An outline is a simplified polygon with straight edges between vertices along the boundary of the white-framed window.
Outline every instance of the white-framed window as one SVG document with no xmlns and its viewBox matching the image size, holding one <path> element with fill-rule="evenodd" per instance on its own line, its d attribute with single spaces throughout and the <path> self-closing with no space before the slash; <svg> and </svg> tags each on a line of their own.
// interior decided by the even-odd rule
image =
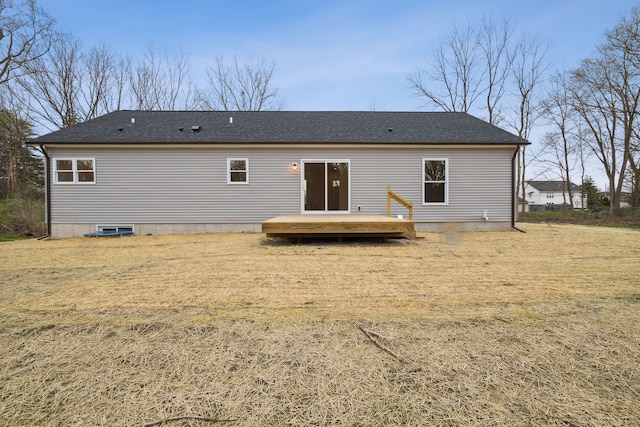
<svg viewBox="0 0 640 427">
<path fill-rule="evenodd" d="M 546 192 L 546 198 L 549 199 L 553 199 L 555 195 L 556 194 L 552 192 L 548 192 L 547 194 Z"/>
<path fill-rule="evenodd" d="M 249 180 L 249 159 L 245 158 L 227 158 L 227 184 L 248 184 Z"/>
<path fill-rule="evenodd" d="M 54 182 L 57 184 L 95 184 L 96 180 L 95 159 L 91 158 L 53 158 L 54 174 Z"/>
<path fill-rule="evenodd" d="M 423 180 L 423 205 L 434 204 L 448 204 L 448 159 L 444 158 L 422 158 Z"/>
</svg>

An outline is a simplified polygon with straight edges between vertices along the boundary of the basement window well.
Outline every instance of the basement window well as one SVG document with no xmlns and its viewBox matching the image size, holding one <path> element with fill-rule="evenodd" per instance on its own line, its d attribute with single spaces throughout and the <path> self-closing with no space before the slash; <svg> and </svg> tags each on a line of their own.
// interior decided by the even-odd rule
<svg viewBox="0 0 640 427">
<path fill-rule="evenodd" d="M 133 234 L 134 228 L 132 225 L 97 225 L 97 231 L 105 234 L 109 233 L 118 234 Z"/>
<path fill-rule="evenodd" d="M 97 231 L 89 233 L 84 234 L 85 237 L 110 237 L 129 236 L 134 234 L 133 227 L 132 225 L 97 225 Z"/>
</svg>

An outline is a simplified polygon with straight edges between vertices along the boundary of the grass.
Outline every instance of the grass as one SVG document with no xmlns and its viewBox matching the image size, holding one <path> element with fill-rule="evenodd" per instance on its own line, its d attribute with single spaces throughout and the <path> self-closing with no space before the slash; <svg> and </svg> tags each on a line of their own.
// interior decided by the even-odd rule
<svg viewBox="0 0 640 427">
<path fill-rule="evenodd" d="M 7 242 L 32 238 L 33 237 L 28 237 L 21 234 L 15 233 L 11 233 L 9 234 L 0 234 L 0 242 Z"/>
<path fill-rule="evenodd" d="M 250 234 L 133 237 L 129 238 L 13 241 L 0 245 L 0 415 L 1 425 L 141 425 L 177 417 L 174 425 L 210 426 L 202 417 L 242 426 L 277 425 L 635 425 L 640 423 L 640 274 L 636 268 L 640 253 L 640 236 L 636 230 L 569 225 L 519 224 L 527 233 L 420 234 L 418 240 L 380 243 L 365 240 L 342 244 L 317 240 L 298 245 Z"/>
<path fill-rule="evenodd" d="M 520 213 L 518 214 L 521 221 L 531 223 L 539 223 L 543 222 L 552 223 L 566 223 L 596 226 L 615 227 L 619 227 L 635 229 L 640 229 L 640 211 L 636 208 L 626 208 L 616 215 L 612 215 L 607 211 L 596 212 L 586 211 L 567 211 L 563 212 L 543 211 Z"/>
<path fill-rule="evenodd" d="M 527 212 L 523 213 L 521 212 L 518 214 L 520 218 L 525 220 L 528 219 L 532 219 L 536 218 L 543 219 L 559 219 L 572 215 L 568 212 L 540 211 L 534 212 Z"/>
</svg>

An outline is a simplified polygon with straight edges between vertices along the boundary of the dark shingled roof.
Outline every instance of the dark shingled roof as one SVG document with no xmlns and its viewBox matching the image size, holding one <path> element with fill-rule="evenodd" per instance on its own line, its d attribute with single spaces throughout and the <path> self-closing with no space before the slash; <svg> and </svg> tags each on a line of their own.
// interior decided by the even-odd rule
<svg viewBox="0 0 640 427">
<path fill-rule="evenodd" d="M 229 143 L 278 143 L 282 144 L 305 143 L 343 144 L 356 143 L 371 143 L 375 144 L 392 143 L 418 144 L 422 143 L 523 145 L 529 142 L 508 132 L 465 113 L 435 112 L 330 112 L 310 111 L 305 112 L 287 111 L 236 112 L 222 111 L 124 111 L 113 112 L 77 125 L 32 139 L 30 144 L 84 144 L 88 143 L 129 144 L 206 144 Z"/>
<path fill-rule="evenodd" d="M 525 182 L 541 192 L 563 192 L 567 191 L 567 185 L 566 181 L 539 181 L 534 180 L 530 181 Z M 571 186 L 572 191 L 581 191 L 582 187 L 578 185 L 572 183 Z"/>
</svg>

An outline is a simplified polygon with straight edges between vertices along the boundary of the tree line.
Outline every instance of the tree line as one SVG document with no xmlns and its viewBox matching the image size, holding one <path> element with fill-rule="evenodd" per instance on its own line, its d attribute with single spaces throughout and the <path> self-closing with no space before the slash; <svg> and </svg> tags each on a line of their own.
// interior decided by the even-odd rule
<svg viewBox="0 0 640 427">
<path fill-rule="evenodd" d="M 549 45 L 537 38 L 516 32 L 508 21 L 497 23 L 490 20 L 481 20 L 478 25 L 454 26 L 442 42 L 433 51 L 429 62 L 409 78 L 415 93 L 430 107 L 448 111 L 471 112 L 526 139 L 530 139 L 534 129 L 545 131 L 541 141 L 534 145 L 530 156 L 525 156 L 527 148 L 523 146 L 518 154 L 518 196 L 525 199 L 524 189 L 527 166 L 535 165 L 538 174 L 574 183 L 594 184 L 589 175 L 588 163 L 595 161 L 607 175 L 611 213 L 616 213 L 623 201 L 640 208 L 640 124 L 638 120 L 640 96 L 640 8 L 634 7 L 614 28 L 606 31 L 593 56 L 583 59 L 578 66 L 569 70 L 553 70 L 549 61 Z M 573 204 L 573 196 L 569 194 L 568 201 Z"/>
<path fill-rule="evenodd" d="M 633 206 L 640 206 L 640 141 L 637 105 L 640 99 L 640 8 L 634 7 L 614 28 L 607 31 L 595 53 L 572 70 L 553 70 L 549 61 L 549 44 L 536 37 L 521 33 L 506 19 L 498 22 L 487 19 L 454 26 L 431 52 L 429 60 L 408 77 L 413 93 L 427 109 L 468 112 L 529 140 L 536 129 L 546 129 L 542 141 L 518 152 L 518 194 L 524 199 L 525 177 L 533 165 L 548 175 L 578 184 L 588 179 L 587 162 L 596 159 L 609 180 L 612 211 L 620 207 L 623 194 L 630 193 Z M 254 111 L 283 109 L 284 102 L 274 82 L 276 65 L 274 61 L 217 57 L 205 67 L 204 83 L 196 84 L 192 78 L 190 56 L 184 52 L 170 53 L 150 45 L 141 57 L 133 58 L 104 45 L 86 47 L 74 34 L 57 31 L 54 19 L 33 0 L 0 1 L 0 200 L 17 193 L 36 192 L 42 187 L 41 159 L 24 144 L 36 129 L 58 130 L 121 109 L 160 110 L 233 110 Z"/>
<path fill-rule="evenodd" d="M 606 175 L 608 182 L 611 213 L 615 212 L 623 201 L 640 208 L 640 124 L 639 120 L 640 84 L 640 7 L 633 7 L 628 16 L 623 17 L 615 27 L 605 32 L 603 42 L 597 46 L 594 56 L 583 59 L 578 67 L 567 71 L 557 71 L 550 77 L 545 99 L 541 104 L 543 115 L 551 125 L 551 129 L 545 136 L 541 148 L 547 154 L 546 161 L 555 165 L 561 176 L 568 179 L 581 173 L 584 182 L 585 162 L 588 158 L 595 158 Z"/>
<path fill-rule="evenodd" d="M 0 201 L 15 194 L 32 193 L 42 189 L 42 163 L 40 157 L 24 144 L 34 133 L 34 128 L 55 131 L 120 109 L 153 110 L 280 110 L 284 104 L 274 83 L 275 62 L 253 58 L 243 61 L 218 57 L 205 68 L 205 84 L 201 87 L 196 86 L 191 78 L 190 59 L 186 52 L 170 53 L 149 45 L 142 57 L 134 58 L 120 53 L 105 45 L 86 47 L 76 35 L 56 30 L 54 19 L 33 0 L 0 1 Z"/>
</svg>

